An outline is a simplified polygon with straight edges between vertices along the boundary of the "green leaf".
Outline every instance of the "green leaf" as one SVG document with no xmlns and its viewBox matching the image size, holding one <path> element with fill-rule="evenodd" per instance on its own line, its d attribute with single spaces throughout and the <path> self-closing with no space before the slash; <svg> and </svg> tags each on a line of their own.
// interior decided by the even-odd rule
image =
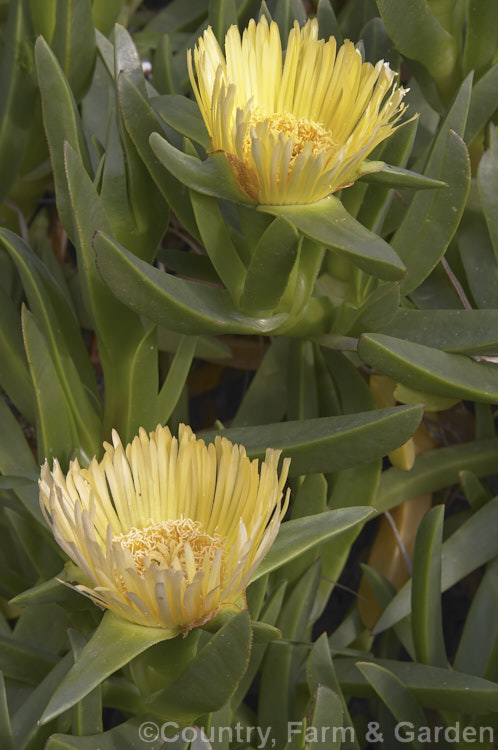
<svg viewBox="0 0 498 750">
<path fill-rule="evenodd" d="M 14 472 L 21 472 L 26 475 L 38 476 L 39 468 L 34 458 L 25 436 L 17 420 L 3 398 L 0 398 L 0 422 L 2 426 L 0 433 L 0 473 L 4 475 L 14 475 Z M 16 489 L 16 495 L 31 514 L 40 522 L 44 522 L 39 503 L 37 485 Z"/>
<path fill-rule="evenodd" d="M 190 196 L 194 213 L 204 246 L 217 274 L 230 293 L 235 304 L 237 304 L 242 292 L 246 275 L 246 269 L 232 241 L 228 227 L 221 213 L 217 200 L 212 197 L 191 191 Z"/>
<path fill-rule="evenodd" d="M 363 183 L 386 185 L 387 187 L 408 188 L 423 190 L 446 188 L 448 187 L 448 183 L 441 180 L 414 172 L 401 167 L 385 164 L 380 171 L 365 174 L 360 178 Z"/>
<path fill-rule="evenodd" d="M 194 237 L 199 238 L 198 232 L 187 189 L 176 177 L 165 170 L 149 145 L 149 135 L 155 131 L 161 130 L 161 126 L 148 101 L 126 76 L 123 72 L 118 78 L 118 96 L 121 115 L 127 131 L 137 151 L 163 196 L 181 222 Z"/>
<path fill-rule="evenodd" d="M 142 426 L 146 431 L 155 429 L 158 423 L 156 397 L 159 385 L 157 341 L 157 330 L 153 325 L 144 335 L 133 354 L 129 367 L 128 403 L 120 405 L 127 416 L 126 428 L 122 437 L 124 442 L 131 441 Z"/>
<path fill-rule="evenodd" d="M 30 376 L 23 343 L 19 312 L 14 304 L 4 290 L 0 286 L 0 319 L 2 323 L 0 330 L 0 385 L 7 394 L 12 402 L 28 421 L 33 425 L 35 420 L 35 410 L 33 386 Z"/>
<path fill-rule="evenodd" d="M 412 633 L 417 661 L 428 665 L 446 667 L 447 661 L 443 634 L 441 600 L 441 557 L 444 511 L 444 506 L 437 506 L 427 513 L 422 520 L 417 531 L 414 554 L 412 581 Z"/>
<path fill-rule="evenodd" d="M 59 379 L 46 342 L 32 314 L 24 307 L 23 312 L 23 330 L 27 357 L 33 382 L 37 406 L 37 421 L 38 455 L 40 463 L 47 459 L 51 462 L 54 458 L 58 458 L 62 465 L 66 466 L 70 458 L 80 449 L 85 457 L 91 458 L 94 453 L 89 445 L 80 445 L 77 437 L 75 423 L 63 389 Z"/>
<path fill-rule="evenodd" d="M 209 0 L 209 4 L 208 21 L 220 45 L 223 46 L 227 30 L 232 25 L 237 25 L 237 16 L 235 0 Z"/>
<path fill-rule="evenodd" d="M 11 636 L 0 636 L 0 643 L 1 647 L 0 656 L 0 668 L 3 673 L 4 677 L 11 678 L 30 685 L 36 685 L 45 678 L 47 674 L 54 666 L 56 659 L 53 654 L 46 652 L 39 648 L 35 648 L 27 644 L 20 643 Z"/>
<path fill-rule="evenodd" d="M 477 82 L 472 91 L 467 123 L 465 133 L 465 141 L 470 144 L 479 133 L 484 129 L 491 118 L 497 107 L 496 96 L 496 92 L 498 84 L 498 62 L 496 62 Z"/>
<path fill-rule="evenodd" d="M 86 398 L 81 391 L 81 381 L 92 396 L 98 397 L 95 377 L 81 332 L 80 324 L 64 289 L 49 269 L 20 237 L 7 229 L 0 229 L 0 240 L 14 262 L 22 282 L 26 296 L 32 311 L 36 316 L 51 347 L 52 355 L 57 364 L 60 376 L 69 383 L 68 394 L 72 389 L 83 403 Z"/>
<path fill-rule="evenodd" d="M 141 707 L 140 716 L 136 716 L 105 732 L 84 737 L 76 737 L 72 735 L 55 733 L 51 735 L 44 749 L 47 750 L 101 750 L 137 750 L 137 738 L 143 737 L 143 744 L 150 750 L 164 750 L 165 744 L 160 725 L 152 716 L 147 716 Z M 178 741 L 167 739 L 169 750 L 184 750 L 185 744 L 180 736 Z M 137 710 L 135 704 L 130 712 Z"/>
<path fill-rule="evenodd" d="M 158 133 L 153 133 L 150 137 L 150 147 L 163 166 L 189 188 L 198 192 L 248 205 L 254 205 L 254 201 L 240 188 L 228 161 L 225 155 L 221 153 L 213 153 L 204 161 L 194 156 L 182 152 L 177 149 Z"/>
<path fill-rule="evenodd" d="M 64 142 L 68 142 L 77 154 L 86 172 L 91 175 L 91 165 L 81 120 L 74 97 L 56 57 L 43 38 L 38 38 L 35 47 L 35 56 L 39 83 L 42 99 L 44 127 L 49 147 L 54 178 L 58 213 L 65 229 L 71 239 L 75 236 L 71 203 L 67 188 L 64 160 Z"/>
<path fill-rule="evenodd" d="M 343 734 L 342 750 L 351 749 L 359 750 L 359 745 L 351 718 L 335 671 L 330 652 L 330 649 L 326 632 L 322 634 L 313 645 L 306 663 L 306 672 L 308 688 L 312 695 L 320 686 L 324 686 L 335 692 L 341 700 L 339 704 L 344 712 L 344 719 L 339 722 L 328 722 L 331 728 L 343 726 L 352 729 L 354 740 L 347 740 L 345 734 Z"/>
<path fill-rule="evenodd" d="M 376 666 L 387 670 L 400 680 L 412 696 L 421 706 L 438 710 L 445 709 L 463 714 L 470 713 L 484 714 L 494 712 L 498 704 L 498 687 L 489 681 L 451 670 L 408 662 L 397 661 L 389 659 L 378 658 L 374 661 Z M 347 657 L 335 659 L 335 666 L 338 678 L 345 693 L 362 697 L 370 697 L 376 694 L 357 666 L 358 659 Z"/>
<path fill-rule="evenodd" d="M 387 187 L 374 186 L 367 189 L 357 215 L 358 221 L 374 232 L 380 233 L 387 213 L 395 194 L 394 190 Z M 389 164 L 402 168 L 406 166 L 412 150 L 418 127 L 418 119 L 409 122 L 399 129 L 382 145 L 379 157 Z"/>
<path fill-rule="evenodd" d="M 132 37 L 124 27 L 118 23 L 114 29 L 114 69 L 115 79 L 117 79 L 121 73 L 125 74 L 132 85 L 135 86 L 142 96 L 146 97 L 147 93 L 145 80 L 140 59 L 133 41 Z"/>
<path fill-rule="evenodd" d="M 79 658 L 55 692 L 46 708 L 40 721 L 46 723 L 73 706 L 88 695 L 91 691 L 105 679 L 152 645 L 176 636 L 178 631 L 172 629 L 147 627 L 128 622 L 107 610 L 99 626 L 82 651 Z"/>
<path fill-rule="evenodd" d="M 7 25 L 3 28 L 3 46 L 0 64 L 0 202 L 4 200 L 19 172 L 27 145 L 36 104 L 36 94 L 29 14 L 25 0 L 12 0 L 8 5 Z"/>
<path fill-rule="evenodd" d="M 448 188 L 431 193 L 418 193 L 413 200 L 401 224 L 392 241 L 393 246 L 407 266 L 407 274 L 401 285 L 401 292 L 408 295 L 429 275 L 444 254 L 458 226 L 466 202 L 470 184 L 470 163 L 468 154 L 464 141 L 451 130 L 447 136 L 443 160 L 438 175 L 449 184 Z M 419 196 L 423 196 L 421 200 L 417 200 Z"/>
<path fill-rule="evenodd" d="M 463 355 L 447 353 L 428 347 L 381 334 L 366 334 L 360 340 L 358 352 L 363 361 L 376 370 L 409 387 L 442 396 L 473 400 L 485 403 L 498 403 L 498 372 L 491 363 L 483 362 L 476 362 Z"/>
<path fill-rule="evenodd" d="M 376 509 L 380 512 L 391 509 L 400 503 L 422 494 L 436 492 L 459 482 L 460 471 L 469 470 L 473 472 L 479 477 L 496 474 L 496 454 L 498 450 L 498 438 L 485 440 L 476 440 L 465 444 L 448 447 L 428 452 L 418 456 L 410 472 L 403 471 L 394 467 L 384 472 L 381 477 L 378 495 L 375 502 Z"/>
<path fill-rule="evenodd" d="M 394 318 L 383 328 L 382 333 L 394 338 L 403 339 L 432 348 L 449 352 L 465 354 L 498 355 L 498 311 L 493 309 L 485 310 L 416 310 L 400 308 Z M 476 250 L 476 243 L 472 248 Z"/>
<path fill-rule="evenodd" d="M 432 12 L 428 0 L 410 0 L 410 3 L 401 5 L 397 0 L 377 0 L 377 6 L 391 38 L 400 52 L 406 57 L 420 62 L 425 66 L 436 81 L 443 83 L 451 76 L 456 62 L 456 43 L 454 39 L 440 24 Z"/>
<path fill-rule="evenodd" d="M 401 445 L 415 432 L 422 415 L 421 407 L 408 406 L 385 409 L 343 416 L 313 419 L 251 427 L 228 428 L 222 434 L 233 442 L 244 445 L 250 458 L 263 458 L 267 446 L 282 450 L 285 456 L 291 457 L 290 476 L 313 473 L 326 473 L 370 462 L 385 455 Z M 202 434 L 205 441 L 213 441 L 217 433 L 210 432 Z"/>
<path fill-rule="evenodd" d="M 74 707 L 73 712 L 72 730 L 74 734 L 79 735 L 97 734 L 102 731 L 102 702 L 101 687 L 100 685 Z M 79 658 L 86 643 L 84 638 L 78 631 L 70 629 L 68 633 L 75 663 Z"/>
<path fill-rule="evenodd" d="M 197 336 L 182 336 L 174 357 L 165 380 L 157 398 L 157 421 L 161 424 L 166 424 L 172 413 L 180 397 L 186 381 L 192 361 L 194 357 L 197 340 Z"/>
<path fill-rule="evenodd" d="M 91 0 L 56 0 L 55 15 L 55 26 L 51 43 L 51 47 L 61 66 L 68 84 L 76 100 L 80 101 L 90 84 L 94 66 L 96 50 L 94 27 Z"/>
<path fill-rule="evenodd" d="M 262 576 L 282 566 L 312 548 L 340 534 L 354 526 L 363 522 L 373 514 L 372 509 L 358 506 L 352 508 L 340 509 L 303 517 L 283 523 L 280 528 L 276 540 L 252 577 L 253 582 Z"/>
<path fill-rule="evenodd" d="M 10 720 L 7 701 L 4 678 L 2 673 L 0 671 L 0 739 L 1 745 L 4 750 L 14 750 L 14 747 Z"/>
<path fill-rule="evenodd" d="M 328 39 L 331 35 L 336 38 L 338 44 L 342 43 L 343 39 L 339 24 L 335 15 L 332 4 L 329 0 L 319 0 L 317 7 L 317 18 L 319 26 L 319 32 L 320 38 Z"/>
<path fill-rule="evenodd" d="M 184 96 L 173 94 L 156 97 L 151 99 L 150 103 L 157 114 L 171 127 L 179 133 L 207 149 L 210 143 L 210 139 L 200 112 L 198 105 L 193 101 Z"/>
<path fill-rule="evenodd" d="M 108 36 L 112 30 L 119 16 L 125 1 L 126 0 L 93 0 L 92 5 L 93 24 L 104 36 Z"/>
<path fill-rule="evenodd" d="M 235 416 L 231 423 L 232 428 L 251 425 L 259 425 L 272 422 L 277 422 L 284 417 L 287 404 L 287 394 L 286 383 L 289 346 L 289 340 L 284 338 L 275 338 L 266 352 L 261 363 L 246 392 Z"/>
<path fill-rule="evenodd" d="M 449 188 L 434 192 L 428 191 L 418 192 L 411 201 L 410 206 L 392 240 L 392 246 L 407 266 L 407 277 L 402 283 L 402 292 L 408 294 L 420 284 L 429 274 L 443 255 L 459 223 L 467 197 L 470 184 L 470 165 L 467 149 L 462 139 L 466 124 L 472 86 L 472 77 L 470 74 L 462 84 L 444 121 L 440 127 L 424 171 L 425 176 L 438 178 L 448 183 Z"/>
<path fill-rule="evenodd" d="M 283 642 L 270 645 L 267 650 L 261 674 L 258 701 L 258 725 L 270 730 L 271 745 L 281 747 L 287 742 L 290 715 L 290 708 L 294 702 L 298 672 L 302 658 L 296 659 L 296 652 L 290 643 Z M 303 640 L 306 636 L 310 612 L 318 584 L 320 573 L 319 564 L 314 564 L 295 585 L 283 607 L 277 623 L 285 640 L 296 641 Z"/>
<path fill-rule="evenodd" d="M 486 70 L 492 62 L 497 45 L 496 30 L 498 23 L 498 7 L 494 0 L 471 0 L 468 4 L 468 8 L 465 31 L 465 41 L 463 55 L 463 74 L 467 75 L 473 68 L 478 75 Z"/>
<path fill-rule="evenodd" d="M 313 708 L 309 724 L 306 728 L 306 736 L 310 737 L 310 741 L 313 747 L 325 750 L 338 750 L 343 747 L 341 731 L 337 731 L 342 728 L 344 711 L 342 702 L 339 696 L 327 687 L 320 685 L 317 689 L 312 702 Z"/>
<path fill-rule="evenodd" d="M 249 314 L 269 314 L 277 308 L 288 284 L 290 275 L 298 257 L 300 242 L 300 237 L 293 224 L 282 217 L 277 217 L 263 233 L 253 252 L 251 261 L 248 267 L 242 294 L 240 300 L 240 308 Z"/>
<path fill-rule="evenodd" d="M 296 206 L 258 206 L 261 211 L 286 218 L 292 223 L 305 235 L 342 255 L 359 267 L 377 277 L 390 280 L 396 280 L 402 278 L 405 268 L 393 249 L 382 239 L 365 228 L 350 215 L 336 197 L 331 196 L 310 205 Z"/>
<path fill-rule="evenodd" d="M 456 530 L 442 545 L 441 560 L 442 569 L 441 590 L 445 591 L 472 571 L 489 561 L 498 554 L 498 540 L 494 531 L 498 516 L 498 498 L 495 498 L 475 513 Z M 410 613 L 411 579 L 404 586 L 386 609 L 374 629 L 373 633 L 379 633 L 391 626 Z M 477 538 L 480 544 L 474 543 Z"/>
<path fill-rule="evenodd" d="M 498 187 L 498 139 L 494 127 L 490 127 L 491 148 L 484 153 L 479 163 L 478 172 L 478 178 L 479 194 L 496 258 L 498 259 L 498 199 L 497 195 Z"/>
<path fill-rule="evenodd" d="M 394 674 L 378 664 L 366 662 L 357 662 L 357 668 L 368 681 L 377 694 L 399 723 L 404 722 L 409 723 L 410 734 L 417 736 L 420 729 L 426 726 L 425 716 L 420 706 L 400 679 Z M 420 750 L 424 746 L 415 740 L 407 745 Z"/>
<path fill-rule="evenodd" d="M 94 239 L 94 243 L 99 271 L 113 293 L 134 311 L 147 317 L 157 323 L 162 324 L 179 332 L 194 335 L 202 333 L 261 333 L 271 331 L 282 322 L 283 316 L 276 316 L 272 318 L 250 318 L 243 315 L 232 305 L 228 292 L 167 274 L 138 259 L 105 234 L 98 232 Z"/>
<path fill-rule="evenodd" d="M 248 665 L 251 643 L 250 617 L 246 610 L 234 615 L 208 642 L 187 666 L 177 679 L 146 701 L 146 705 L 158 715 L 167 719 L 174 716 L 176 721 L 184 725 L 191 723 L 200 716 L 218 710 L 224 706 L 233 694 Z"/>
<path fill-rule="evenodd" d="M 484 677 L 492 651 L 493 644 L 497 634 L 498 612 L 498 559 L 490 563 L 473 598 L 466 620 L 453 665 L 457 671 Z"/>
<path fill-rule="evenodd" d="M 15 748 L 26 748 L 32 741 L 35 748 L 37 738 L 43 743 L 46 737 L 44 730 L 40 728 L 38 723 L 44 709 L 50 698 L 69 670 L 73 659 L 69 653 L 59 660 L 46 677 L 41 681 L 17 710 L 12 718 L 12 731 Z"/>
<path fill-rule="evenodd" d="M 465 212 L 458 234 L 458 246 L 463 267 L 473 299 L 479 308 L 492 309 L 498 309 L 498 268 L 497 257 L 491 242 L 487 226 L 482 214 Z"/>
<path fill-rule="evenodd" d="M 301 27 L 306 23 L 307 18 L 306 13 L 300 0 L 283 0 L 280 2 L 276 3 L 273 20 L 278 24 L 283 46 L 285 47 L 285 43 L 287 39 L 289 32 L 293 25 L 296 19 Z M 323 35 L 320 29 L 320 36 Z"/>
</svg>

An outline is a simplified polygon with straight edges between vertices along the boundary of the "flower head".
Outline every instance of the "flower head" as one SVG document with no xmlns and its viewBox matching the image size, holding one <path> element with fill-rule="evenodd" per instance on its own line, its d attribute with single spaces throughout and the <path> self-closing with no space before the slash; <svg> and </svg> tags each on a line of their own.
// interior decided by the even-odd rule
<svg viewBox="0 0 498 750">
<path fill-rule="evenodd" d="M 278 25 L 263 18 L 256 24 L 253 19 L 241 37 L 236 26 L 231 26 L 226 35 L 224 55 L 211 29 L 206 30 L 188 59 L 189 75 L 200 110 L 211 139 L 212 150 L 226 153 L 243 191 L 256 202 L 271 205 L 313 203 L 352 183 L 368 169 L 361 164 L 375 147 L 393 132 L 406 107 L 402 102 L 406 91 L 394 84 L 395 73 L 382 60 L 374 66 L 363 62 L 360 53 L 349 40 L 337 49 L 336 39 L 319 40 L 317 19 L 309 20 L 301 30 L 296 21 L 289 35 L 286 50 L 283 54 Z"/>
<path fill-rule="evenodd" d="M 281 499 L 290 461 L 285 460 L 279 477 L 277 467 L 281 451 L 268 449 L 263 463 L 248 458 L 245 449 L 220 436 L 209 446 L 195 436 L 189 427 L 181 424 L 178 439 L 164 426 L 148 434 L 144 429 L 124 448 L 117 433 L 113 431 L 113 445 L 106 443 L 103 461 L 93 460 L 87 470 L 74 459 L 66 477 L 56 460 L 51 471 L 46 461 L 39 481 L 41 507 L 58 543 L 79 568 L 87 581 L 74 587 L 98 604 L 135 623 L 185 632 L 210 620 L 222 606 L 239 601 L 255 569 L 273 542 L 288 504 L 288 495 Z"/>
</svg>

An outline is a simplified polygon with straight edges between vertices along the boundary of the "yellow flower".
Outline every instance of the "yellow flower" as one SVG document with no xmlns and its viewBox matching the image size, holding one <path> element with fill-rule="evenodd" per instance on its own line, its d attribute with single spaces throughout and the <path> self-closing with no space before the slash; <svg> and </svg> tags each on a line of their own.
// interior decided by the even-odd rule
<svg viewBox="0 0 498 750">
<path fill-rule="evenodd" d="M 282 499 L 290 460 L 285 458 L 279 477 L 277 467 L 281 451 L 268 449 L 260 470 L 257 460 L 249 460 L 243 448 L 218 435 L 214 444 L 207 445 L 195 436 L 189 427 L 181 424 L 178 439 L 164 426 L 148 434 L 144 429 L 124 448 L 117 433 L 113 431 L 113 445 L 104 443 L 105 455 L 100 463 L 94 458 L 88 469 L 81 468 L 77 460 L 72 461 L 66 477 L 56 460 L 51 472 L 47 463 L 42 468 L 40 482 L 40 504 L 57 542 L 83 573 L 87 583 L 74 586 L 97 604 L 135 623 L 185 632 L 210 620 L 222 606 L 239 602 L 253 573 L 275 539 L 289 500 L 289 493 Z"/>
<path fill-rule="evenodd" d="M 240 185 L 249 197 L 258 203 L 272 205 L 313 203 L 352 183 L 369 169 L 362 163 L 376 146 L 393 132 L 406 107 L 402 102 L 406 90 L 394 84 L 395 73 L 382 60 L 374 66 L 363 62 L 360 53 L 349 40 L 338 49 L 334 38 L 319 41 L 317 19 L 309 20 L 301 30 L 296 22 L 288 37 L 287 48 L 283 54 L 278 25 L 263 18 L 256 24 L 252 19 L 242 37 L 235 25 L 226 34 L 225 57 L 210 27 L 199 40 L 193 54 L 189 51 L 188 66 L 191 83 L 211 140 L 211 150 L 225 152 Z"/>
</svg>

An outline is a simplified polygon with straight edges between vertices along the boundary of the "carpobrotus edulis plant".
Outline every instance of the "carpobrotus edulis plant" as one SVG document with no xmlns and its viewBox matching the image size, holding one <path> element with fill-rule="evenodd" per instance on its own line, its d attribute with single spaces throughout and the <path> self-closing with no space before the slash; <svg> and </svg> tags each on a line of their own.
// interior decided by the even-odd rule
<svg viewBox="0 0 498 750">
<path fill-rule="evenodd" d="M 178 440 L 166 426 L 147 434 L 144 428 L 125 448 L 114 430 L 113 445 L 104 443 L 105 453 L 100 463 L 95 458 L 87 469 L 74 460 L 65 476 L 56 460 L 51 471 L 46 461 L 42 468 L 40 482 L 41 507 L 58 543 L 78 567 L 86 580 L 76 584 L 75 588 L 98 604 L 137 624 L 171 629 L 171 636 L 205 624 L 224 606 L 243 603 L 243 595 L 253 573 L 275 539 L 289 500 L 289 492 L 282 498 L 290 460 L 284 459 L 280 475 L 278 469 L 280 451 L 268 449 L 263 463 L 248 458 L 245 449 L 218 435 L 211 445 L 199 440 L 188 426 L 180 425 Z"/>
</svg>

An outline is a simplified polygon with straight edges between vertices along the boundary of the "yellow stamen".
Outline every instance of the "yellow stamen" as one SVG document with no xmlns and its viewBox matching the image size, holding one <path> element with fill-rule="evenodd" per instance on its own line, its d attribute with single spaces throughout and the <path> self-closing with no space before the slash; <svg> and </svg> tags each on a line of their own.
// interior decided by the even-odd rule
<svg viewBox="0 0 498 750">
<path fill-rule="evenodd" d="M 161 568 L 173 567 L 177 560 L 187 581 L 192 579 L 192 561 L 195 567 L 195 572 L 202 569 L 205 559 L 212 563 L 219 548 L 224 549 L 225 539 L 217 534 L 211 536 L 202 529 L 200 522 L 187 518 L 180 518 L 156 523 L 151 522 L 143 529 L 131 528 L 128 533 L 115 536 L 112 541 L 118 543 L 130 552 L 133 558 L 137 572 L 143 577 L 145 571 L 151 564 L 155 563 Z"/>
</svg>

